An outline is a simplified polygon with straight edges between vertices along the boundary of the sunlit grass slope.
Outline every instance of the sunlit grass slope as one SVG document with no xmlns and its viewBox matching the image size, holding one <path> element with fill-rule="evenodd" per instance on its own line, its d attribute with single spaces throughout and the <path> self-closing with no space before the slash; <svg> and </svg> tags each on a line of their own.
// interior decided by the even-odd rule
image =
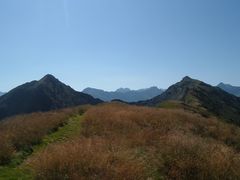
<svg viewBox="0 0 240 180">
<path fill-rule="evenodd" d="M 81 135 L 73 139 L 51 144 L 27 160 L 27 164 L 34 170 L 34 176 L 40 179 L 148 179 L 240 179 L 239 159 L 240 141 L 240 129 L 236 126 L 225 123 L 215 118 L 205 118 L 197 114 L 186 112 L 180 109 L 174 110 L 140 107 L 130 106 L 116 103 L 112 103 L 91 108 L 84 114 L 81 130 Z"/>
<path fill-rule="evenodd" d="M 0 139 L 1 142 L 5 142 L 0 145 L 2 148 L 0 149 L 1 155 L 1 159 L 6 161 L 1 161 L 0 172 L 0 179 L 34 179 L 32 171 L 24 162 L 28 157 L 36 153 L 50 144 L 65 140 L 71 138 L 80 133 L 81 114 L 89 107 L 85 106 L 81 107 L 61 110 L 53 112 L 41 113 L 36 113 L 29 115 L 19 116 L 12 118 L 8 119 L 4 122 L 0 124 L 1 132 L 4 136 Z M 19 144 L 24 144 L 18 147 L 14 145 L 14 141 L 12 141 L 16 138 Z M 37 143 L 31 140 L 37 138 L 38 139 Z M 9 148 L 12 150 L 8 152 Z M 29 141 L 24 140 L 28 139 Z"/>
</svg>

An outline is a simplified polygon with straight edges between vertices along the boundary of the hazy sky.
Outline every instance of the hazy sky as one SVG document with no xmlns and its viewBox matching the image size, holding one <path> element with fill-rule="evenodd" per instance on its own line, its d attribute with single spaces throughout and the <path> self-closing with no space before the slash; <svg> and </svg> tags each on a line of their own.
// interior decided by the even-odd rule
<svg viewBox="0 0 240 180">
<path fill-rule="evenodd" d="M 128 87 L 135 89 L 147 87 L 155 85 L 166 89 L 171 84 L 180 80 L 183 76 L 188 75 L 214 85 L 221 81 L 235 85 L 240 85 L 240 0 L 235 0 L 0 0 L 0 91 L 6 91 L 25 82 L 40 78 L 49 72 L 67 84 L 78 90 L 89 86 L 109 90 L 113 90 L 119 87 Z"/>
</svg>

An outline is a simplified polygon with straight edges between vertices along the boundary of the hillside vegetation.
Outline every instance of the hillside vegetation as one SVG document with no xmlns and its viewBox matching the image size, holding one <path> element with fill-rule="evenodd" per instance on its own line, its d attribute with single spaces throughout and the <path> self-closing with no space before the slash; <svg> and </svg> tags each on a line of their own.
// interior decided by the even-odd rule
<svg viewBox="0 0 240 180">
<path fill-rule="evenodd" d="M 161 104 L 166 102 L 173 101 L 178 102 L 187 108 L 202 114 L 206 116 L 209 114 L 211 114 L 227 122 L 237 124 L 239 127 L 240 123 L 240 98 L 230 94 L 224 91 L 217 87 L 214 87 L 201 81 L 188 77 L 184 77 L 181 81 L 171 86 L 164 92 L 160 95 L 149 100 L 145 101 L 141 101 L 133 104 L 140 105 L 151 106 L 156 107 L 161 106 Z"/>
<path fill-rule="evenodd" d="M 34 176 L 38 179 L 127 179 L 131 180 L 136 179 L 240 179 L 240 158 L 239 154 L 240 146 L 240 129 L 236 126 L 225 123 L 215 118 L 205 118 L 197 114 L 190 113 L 183 110 L 173 110 L 131 106 L 115 103 L 111 103 L 90 108 L 84 115 L 81 127 L 81 133 L 76 137 L 60 142 L 51 144 L 37 153 L 31 156 L 25 163 L 34 170 Z"/>
<path fill-rule="evenodd" d="M 0 123 L 0 165 L 6 165 L 11 164 L 16 165 L 21 163 L 24 158 L 33 152 L 33 146 L 43 143 L 42 141 L 45 136 L 59 130 L 59 128 L 65 126 L 69 122 L 69 118 L 83 113 L 89 106 L 82 106 L 80 107 L 74 108 L 48 112 L 44 113 L 35 113 L 28 115 L 23 115 L 10 118 L 6 119 Z M 73 128 L 78 128 L 77 126 Z"/>
</svg>

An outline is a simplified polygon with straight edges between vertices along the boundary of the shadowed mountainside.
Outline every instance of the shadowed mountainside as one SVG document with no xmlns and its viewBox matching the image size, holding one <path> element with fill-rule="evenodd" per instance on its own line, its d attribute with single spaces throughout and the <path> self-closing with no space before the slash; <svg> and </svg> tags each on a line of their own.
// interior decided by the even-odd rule
<svg viewBox="0 0 240 180">
<path fill-rule="evenodd" d="M 65 85 L 53 76 L 51 75 L 47 75 L 38 81 L 33 81 L 22 85 L 12 90 L 6 94 L 0 97 L 0 119 L 10 116 L 20 114 L 35 112 L 42 111 L 46 111 L 68 107 L 79 105 L 88 104 L 97 104 L 102 102 L 101 100 L 93 98 L 92 96 L 73 90 L 70 86 Z"/>
<path fill-rule="evenodd" d="M 206 111 L 218 117 L 226 120 L 226 121 L 240 125 L 240 98 L 230 94 L 217 87 L 214 87 L 198 80 L 191 79 L 190 77 L 185 77 L 182 81 L 175 84 L 171 86 L 162 94 L 150 100 L 135 103 L 138 105 L 155 106 L 160 106 L 162 102 L 171 101 L 176 101 L 199 110 L 200 112 Z"/>
</svg>

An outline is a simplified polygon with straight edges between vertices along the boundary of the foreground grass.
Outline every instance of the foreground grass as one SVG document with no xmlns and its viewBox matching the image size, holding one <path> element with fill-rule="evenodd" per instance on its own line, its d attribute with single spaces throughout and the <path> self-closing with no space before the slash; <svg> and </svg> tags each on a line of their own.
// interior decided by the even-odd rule
<svg viewBox="0 0 240 180">
<path fill-rule="evenodd" d="M 5 166 L 7 167 L 2 166 L 1 168 L 0 166 L 0 180 L 30 180 L 34 179 L 34 178 L 31 171 L 29 169 L 25 169 L 21 167 L 13 167 Z"/>
<path fill-rule="evenodd" d="M 217 179 L 240 179 L 240 145 L 240 128 L 236 126 L 224 123 L 215 118 L 205 118 L 195 113 L 187 112 L 181 109 L 173 110 L 130 106 L 116 103 L 111 103 L 90 108 L 84 115 L 82 124 L 81 135 L 77 138 L 56 143 L 51 144 L 29 159 L 28 164 L 34 169 L 36 177 L 40 179 L 50 180 L 55 179 L 80 179 L 87 180 L 106 179 L 123 180 L 166 179 Z"/>
<path fill-rule="evenodd" d="M 10 163 L 9 164 L 0 166 L 0 180 L 21 180 L 30 179 L 34 179 L 32 174 L 31 170 L 26 167 L 22 166 L 21 165 L 27 157 L 28 158 L 31 154 L 31 152 L 23 151 L 19 151 L 21 152 L 16 153 L 12 158 Z"/>
<path fill-rule="evenodd" d="M 0 166 L 0 180 L 27 180 L 34 179 L 34 176 L 32 170 L 27 165 L 23 163 L 26 159 L 35 154 L 49 145 L 55 143 L 67 140 L 76 136 L 80 134 L 82 117 L 81 115 L 77 115 L 75 116 L 70 118 L 66 124 L 60 127 L 54 132 L 47 135 L 42 139 L 41 143 L 32 147 L 33 151 L 29 152 L 25 151 L 21 151 L 15 154 L 8 165 L 2 166 Z"/>
<path fill-rule="evenodd" d="M 34 152 L 37 152 L 42 149 L 46 147 L 50 144 L 67 140 L 67 139 L 72 138 L 80 134 L 81 126 L 82 115 L 78 115 L 71 118 L 70 119 L 67 124 L 61 127 L 59 127 L 57 131 L 43 138 L 42 143 L 38 145 L 34 146 Z"/>
<path fill-rule="evenodd" d="M 0 167 L 0 179 L 13 180 L 43 179 L 45 180 L 60 179 L 73 180 L 71 179 L 91 180 L 112 179 L 116 180 L 175 179 L 194 179 L 198 180 L 207 179 L 240 179 L 240 128 L 236 126 L 224 123 L 215 118 L 205 118 L 196 113 L 191 113 L 182 109 L 149 108 L 132 106 L 116 103 L 110 103 L 89 108 L 82 117 L 77 113 L 52 131 L 46 135 L 42 137 L 40 143 L 31 146 L 32 151 L 18 151 L 11 160 L 10 165 Z"/>
</svg>

